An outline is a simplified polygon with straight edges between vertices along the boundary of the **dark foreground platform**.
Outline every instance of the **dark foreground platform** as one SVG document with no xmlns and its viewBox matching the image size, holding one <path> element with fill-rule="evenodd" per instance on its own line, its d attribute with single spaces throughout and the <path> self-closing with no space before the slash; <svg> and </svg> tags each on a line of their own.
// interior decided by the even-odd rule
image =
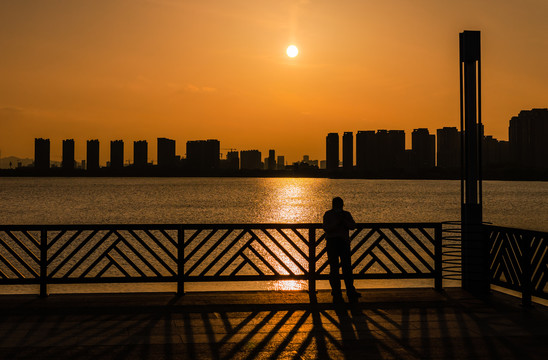
<svg viewBox="0 0 548 360">
<path fill-rule="evenodd" d="M 486 302 L 475 299 L 460 289 L 448 289 L 442 294 L 429 289 L 378 289 L 361 291 L 363 296 L 358 303 L 333 306 L 329 292 L 318 292 L 318 304 L 311 304 L 307 292 L 253 292 L 191 293 L 178 298 L 171 294 L 55 295 L 45 299 L 29 296 L 0 296 L 0 359 L 266 359 L 270 358 L 303 359 L 548 359 L 548 309 L 540 305 L 528 310 L 521 307 L 518 299 L 497 292 Z"/>
</svg>

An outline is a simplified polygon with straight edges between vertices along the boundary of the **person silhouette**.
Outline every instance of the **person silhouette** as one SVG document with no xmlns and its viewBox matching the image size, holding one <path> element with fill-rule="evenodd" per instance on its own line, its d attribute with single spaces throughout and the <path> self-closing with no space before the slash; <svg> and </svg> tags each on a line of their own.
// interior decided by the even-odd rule
<svg viewBox="0 0 548 360">
<path fill-rule="evenodd" d="M 323 228 L 325 232 L 328 261 L 330 268 L 329 280 L 332 290 L 332 294 L 334 302 L 342 302 L 341 284 L 339 276 L 339 267 L 342 267 L 343 277 L 345 283 L 347 295 L 350 301 L 355 300 L 362 295 L 356 290 L 353 284 L 353 279 L 351 261 L 349 230 L 356 228 L 356 224 L 350 212 L 343 210 L 344 203 L 341 197 L 335 197 L 332 201 L 332 209 L 325 212 L 323 219 Z"/>
</svg>

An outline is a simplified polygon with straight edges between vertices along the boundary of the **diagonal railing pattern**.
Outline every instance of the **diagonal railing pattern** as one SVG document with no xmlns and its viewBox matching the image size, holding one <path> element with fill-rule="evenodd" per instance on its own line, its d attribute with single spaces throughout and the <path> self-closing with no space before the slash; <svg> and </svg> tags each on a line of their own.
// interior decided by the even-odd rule
<svg viewBox="0 0 548 360">
<path fill-rule="evenodd" d="M 530 305 L 532 296 L 548 299 L 548 233 L 542 232 L 487 225 L 483 228 L 490 246 L 490 265 L 491 283 L 505 288 L 521 292 L 524 305 Z"/>
<path fill-rule="evenodd" d="M 176 275 L 177 253 L 176 237 L 167 230 L 162 228 L 157 229 L 149 228 L 120 228 L 102 229 L 98 228 L 90 229 L 66 230 L 52 231 L 53 239 L 48 242 L 48 277 L 51 283 L 62 282 L 105 282 L 109 280 L 124 281 L 152 281 L 169 278 L 175 279 Z"/>
<path fill-rule="evenodd" d="M 40 284 L 41 294 L 46 296 L 48 284 L 148 282 L 177 282 L 180 294 L 184 291 L 184 282 L 234 281 L 307 280 L 310 292 L 315 292 L 315 281 L 329 278 L 325 235 L 319 223 L 300 224 L 185 224 L 151 225 L 0 225 L 0 284 Z M 376 278 L 391 279 L 434 278 L 436 288 L 441 288 L 441 223 L 386 223 L 381 224 L 360 224 L 350 234 L 353 270 L 358 279 Z"/>
<path fill-rule="evenodd" d="M 185 281 L 208 281 L 252 279 L 258 277 L 263 280 L 271 280 L 284 278 L 291 279 L 306 279 L 309 272 L 309 256 L 305 251 L 309 246 L 308 234 L 309 226 L 289 225 L 280 224 L 268 226 L 258 224 L 238 225 L 215 225 L 185 226 L 185 240 L 184 245 Z"/>
<path fill-rule="evenodd" d="M 32 283 L 37 281 L 40 276 L 40 232 L 23 229 L 5 229 L 0 232 L 0 280 L 2 283 L 19 284 Z"/>
</svg>

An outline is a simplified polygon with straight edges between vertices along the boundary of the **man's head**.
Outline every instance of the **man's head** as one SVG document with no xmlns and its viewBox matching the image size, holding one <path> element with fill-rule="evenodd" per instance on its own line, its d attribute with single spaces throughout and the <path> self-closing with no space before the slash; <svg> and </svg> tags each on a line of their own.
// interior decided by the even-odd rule
<svg viewBox="0 0 548 360">
<path fill-rule="evenodd" d="M 334 197 L 332 201 L 332 208 L 335 209 L 342 209 L 344 205 L 344 203 L 341 197 Z"/>
</svg>

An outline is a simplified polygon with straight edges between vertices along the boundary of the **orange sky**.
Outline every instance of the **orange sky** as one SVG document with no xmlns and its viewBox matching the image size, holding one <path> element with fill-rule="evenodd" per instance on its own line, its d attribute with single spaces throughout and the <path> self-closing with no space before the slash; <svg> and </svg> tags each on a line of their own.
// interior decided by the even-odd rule
<svg viewBox="0 0 548 360">
<path fill-rule="evenodd" d="M 389 0 L 381 1 L 185 0 L 36 0 L 0 1 L 0 156 L 33 157 L 34 137 L 51 138 L 52 161 L 61 159 L 61 139 L 75 138 L 77 159 L 85 159 L 85 139 L 100 138 L 102 162 L 107 161 L 109 140 L 124 139 L 126 159 L 132 160 L 133 140 L 149 140 L 149 160 L 156 160 L 156 137 L 168 137 L 177 140 L 177 154 L 184 155 L 186 140 L 218 138 L 222 148 L 259 149 L 265 156 L 270 147 L 291 162 L 307 154 L 316 159 L 324 159 L 326 133 L 378 129 L 405 129 L 409 149 L 411 129 L 427 126 L 431 131 L 444 126 L 459 126 L 458 33 L 464 30 L 482 30 L 483 118 L 487 134 L 506 140 L 509 119 L 523 109 L 548 107 L 548 0 L 490 1 Z M 292 43 L 299 47 L 299 55 L 291 60 L 284 51 Z"/>
</svg>

